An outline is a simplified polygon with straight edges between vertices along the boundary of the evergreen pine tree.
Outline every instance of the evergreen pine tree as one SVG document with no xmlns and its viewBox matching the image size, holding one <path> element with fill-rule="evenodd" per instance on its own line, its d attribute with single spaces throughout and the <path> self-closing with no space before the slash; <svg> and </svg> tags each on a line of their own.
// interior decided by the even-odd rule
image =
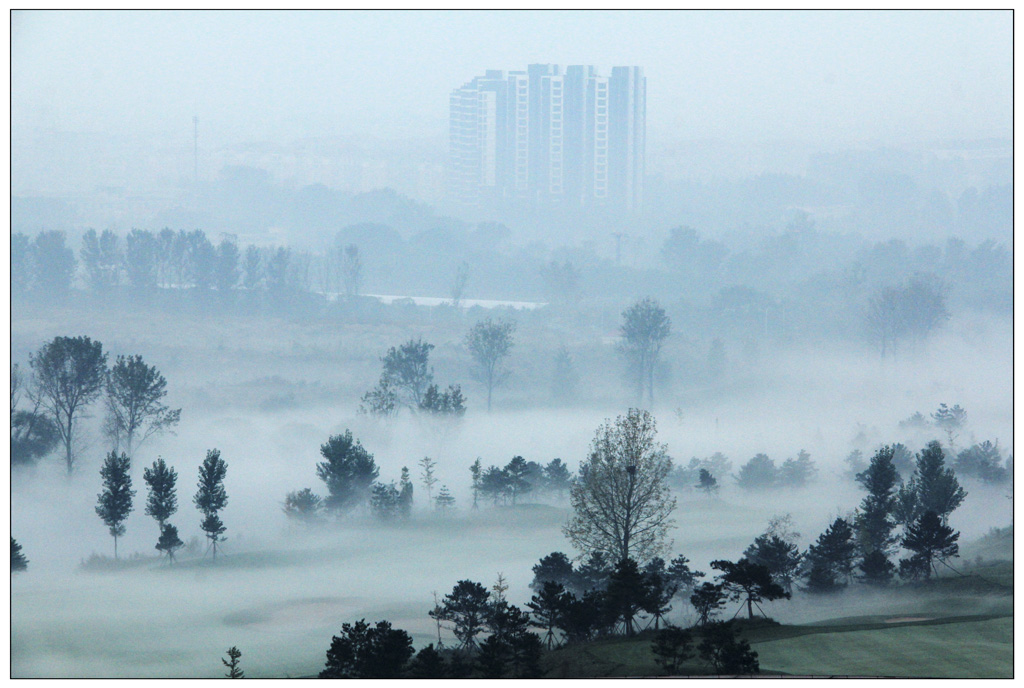
<svg viewBox="0 0 1024 688">
<path fill-rule="evenodd" d="M 863 553 L 867 554 L 875 550 L 891 551 L 897 540 L 892 534 L 895 524 L 892 518 L 896 500 L 895 490 L 899 476 L 893 462 L 895 449 L 891 446 L 883 446 L 875 454 L 866 470 L 857 475 L 857 480 L 869 492 L 862 502 L 856 524 Z"/>
<path fill-rule="evenodd" d="M 168 555 L 169 561 L 173 564 L 174 558 L 174 552 L 181 548 L 184 544 L 179 538 L 177 528 L 170 524 L 166 523 L 161 526 L 161 534 L 159 539 L 155 548 L 159 551 L 164 552 Z"/>
<path fill-rule="evenodd" d="M 937 441 L 932 441 L 918 454 L 916 476 L 921 513 L 932 511 L 945 523 L 950 513 L 958 507 L 966 497 L 966 493 L 960 485 L 953 471 L 945 467 L 943 450 Z"/>
<path fill-rule="evenodd" d="M 700 468 L 699 471 L 698 483 L 696 487 L 709 495 L 717 492 L 719 488 L 717 480 L 706 468 Z"/>
<path fill-rule="evenodd" d="M 882 586 L 888 585 L 892 581 L 896 568 L 881 550 L 875 550 L 864 557 L 858 567 L 862 573 L 859 577 L 861 581 L 869 585 Z"/>
<path fill-rule="evenodd" d="M 819 537 L 816 543 L 810 546 L 805 555 L 807 575 L 807 590 L 814 592 L 831 592 L 843 588 L 852 574 L 857 547 L 853 531 L 845 519 L 837 518 Z"/>
<path fill-rule="evenodd" d="M 411 479 L 409 470 L 406 466 L 401 469 L 401 474 L 399 486 L 400 516 L 405 520 L 409 519 L 412 512 L 414 487 Z"/>
<path fill-rule="evenodd" d="M 22 551 L 22 546 L 11 536 L 11 573 L 27 570 L 28 563 L 29 563 Z"/>
<path fill-rule="evenodd" d="M 229 678 L 244 678 L 244 673 L 239 667 L 239 660 L 242 654 L 237 647 L 233 646 L 227 650 L 227 656 L 230 661 L 222 659 L 222 662 L 230 671 L 225 675 Z"/>
<path fill-rule="evenodd" d="M 418 463 L 422 470 L 420 477 L 426 489 L 426 495 L 428 503 L 432 501 L 432 492 L 433 486 L 439 481 L 434 476 L 434 469 L 437 464 L 428 457 L 425 457 Z"/>
<path fill-rule="evenodd" d="M 133 508 L 132 499 L 136 492 L 131 489 L 132 481 L 130 474 L 130 459 L 124 452 L 119 456 L 114 452 L 110 452 L 106 458 L 100 472 L 104 489 L 98 496 L 96 512 L 107 526 L 114 539 L 114 552 L 117 559 L 117 538 L 127 532 L 124 523 Z"/>
<path fill-rule="evenodd" d="M 447 513 L 454 508 L 455 503 L 455 499 L 451 494 L 447 486 L 443 485 L 440 490 L 438 495 L 435 500 L 436 509 L 443 515 Z"/>
<path fill-rule="evenodd" d="M 481 459 L 478 457 L 470 467 L 472 482 L 473 501 L 472 508 L 476 511 L 478 508 L 478 499 L 482 484 L 482 476 L 483 472 Z"/>
<path fill-rule="evenodd" d="M 219 516 L 218 512 L 226 506 L 228 499 L 223 482 L 226 475 L 227 463 L 221 459 L 219 450 L 213 449 L 207 451 L 206 457 L 199 468 L 199 480 L 197 484 L 198 490 L 193 499 L 195 506 L 204 514 L 204 519 L 201 524 L 201 528 L 211 542 L 214 562 L 216 558 L 218 540 L 223 540 L 222 535 L 226 530 Z"/>
<path fill-rule="evenodd" d="M 958 555 L 959 547 L 957 543 L 960 534 L 943 523 L 939 515 L 929 510 L 914 524 L 910 527 L 902 542 L 905 547 L 915 553 L 925 565 L 924 572 L 925 578 L 929 577 L 935 560 L 944 560 Z"/>
</svg>

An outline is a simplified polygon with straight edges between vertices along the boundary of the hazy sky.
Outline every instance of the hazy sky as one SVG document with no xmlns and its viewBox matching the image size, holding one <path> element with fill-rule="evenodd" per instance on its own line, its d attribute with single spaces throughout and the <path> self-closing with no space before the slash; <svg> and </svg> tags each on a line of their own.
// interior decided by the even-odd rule
<svg viewBox="0 0 1024 688">
<path fill-rule="evenodd" d="M 380 138 L 446 137 L 449 92 L 485 69 L 517 69 L 533 62 L 597 64 L 605 73 L 615 64 L 641 64 L 648 75 L 648 124 L 650 141 L 699 138 L 798 139 L 816 142 L 1002 136 L 1012 136 L 1012 16 L 1010 12 L 388 12 L 34 12 L 14 12 L 12 23 L 12 123 L 16 131 L 35 126 L 144 136 L 190 130 L 192 114 L 198 114 L 207 137 L 223 142 L 343 135 Z"/>
</svg>

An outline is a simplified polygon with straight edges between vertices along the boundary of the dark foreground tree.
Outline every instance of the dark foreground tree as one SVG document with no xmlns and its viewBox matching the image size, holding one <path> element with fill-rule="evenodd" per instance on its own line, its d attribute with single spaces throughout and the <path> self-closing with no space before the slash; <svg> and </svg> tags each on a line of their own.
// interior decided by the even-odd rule
<svg viewBox="0 0 1024 688">
<path fill-rule="evenodd" d="M 690 601 L 698 615 L 700 625 L 705 627 L 725 604 L 726 594 L 722 585 L 706 582 L 695 589 L 690 597 Z"/>
<path fill-rule="evenodd" d="M 119 356 L 107 375 L 106 384 L 107 419 L 106 432 L 115 449 L 122 450 L 132 457 L 137 448 L 149 437 L 171 429 L 179 422 L 181 409 L 171 409 L 163 403 L 166 393 L 166 380 L 155 367 L 147 365 L 139 355 L 131 356 Z"/>
<path fill-rule="evenodd" d="M 34 374 L 35 387 L 39 395 L 40 406 L 56 427 L 65 450 L 66 471 L 71 474 L 75 465 L 74 444 L 76 433 L 76 422 L 83 410 L 99 396 L 104 382 L 106 366 L 106 357 L 100 342 L 93 342 L 89 337 L 56 337 L 29 358 Z"/>
<path fill-rule="evenodd" d="M 417 653 L 409 666 L 407 674 L 408 678 L 430 678 L 434 679 L 449 678 L 449 671 L 443 655 L 435 649 L 432 642 Z"/>
<path fill-rule="evenodd" d="M 117 538 L 126 532 L 124 522 L 133 509 L 132 500 L 136 492 L 131 489 L 132 481 L 130 474 L 130 458 L 124 453 L 119 455 L 115 452 L 110 452 L 106 458 L 100 472 L 103 482 L 103 491 L 98 496 L 96 511 L 108 528 L 114 539 L 114 552 L 117 559 Z"/>
<path fill-rule="evenodd" d="M 618 417 L 614 423 L 608 422 L 599 427 L 592 443 L 590 455 L 580 468 L 579 478 L 572 486 L 569 497 L 575 513 L 563 531 L 578 549 L 585 552 L 604 551 L 618 561 L 632 557 L 639 560 L 648 560 L 666 548 L 672 512 L 677 504 L 665 480 L 672 469 L 666 446 L 655 441 L 656 427 L 653 416 L 647 411 L 630 409 L 626 417 Z"/>
<path fill-rule="evenodd" d="M 805 557 L 805 568 L 807 572 L 807 591 L 825 593 L 838 591 L 846 585 L 852 575 L 857 549 L 853 531 L 848 522 L 838 517 L 818 538 L 817 542 L 809 547 Z"/>
<path fill-rule="evenodd" d="M 865 554 L 878 549 L 890 553 L 897 539 L 892 535 L 895 524 L 892 516 L 896 502 L 895 491 L 899 477 L 893 461 L 895 446 L 884 446 L 875 452 L 867 469 L 856 476 L 857 481 L 867 490 L 868 494 L 862 501 L 856 523 L 862 550 Z"/>
<path fill-rule="evenodd" d="M 452 631 L 460 643 L 460 648 L 466 650 L 477 648 L 476 636 L 483 630 L 490 610 L 490 594 L 482 584 L 463 579 L 455 585 L 451 593 L 445 596 L 439 606 L 429 612 L 429 617 L 452 624 Z"/>
<path fill-rule="evenodd" d="M 548 650 L 560 644 L 554 629 L 563 627 L 563 617 L 569 594 L 565 590 L 562 584 L 548 580 L 542 583 L 538 591 L 527 605 L 533 617 L 533 624 L 545 631 L 543 641 Z"/>
<path fill-rule="evenodd" d="M 902 541 L 903 546 L 914 553 L 925 564 L 924 573 L 926 578 L 930 577 L 936 560 L 941 561 L 958 556 L 959 548 L 957 541 L 960 534 L 948 526 L 944 525 L 939 515 L 932 511 L 927 511 L 918 521 L 909 528 L 907 534 Z"/>
<path fill-rule="evenodd" d="M 380 474 L 372 455 L 364 449 L 359 440 L 354 439 L 350 430 L 346 430 L 343 435 L 333 435 L 321 447 L 321 453 L 325 460 L 317 465 L 317 476 L 325 482 L 329 493 L 324 502 L 326 509 L 335 514 L 340 515 L 363 503 L 369 498 L 371 486 Z"/>
<path fill-rule="evenodd" d="M 221 459 L 219 449 L 207 450 L 206 458 L 199 468 L 199 480 L 197 484 L 198 490 L 193 499 L 195 505 L 205 516 L 200 526 L 211 543 L 214 561 L 216 560 L 217 542 L 223 540 L 222 536 L 226 529 L 218 514 L 227 504 L 228 499 L 223 482 L 226 475 L 227 463 Z"/>
<path fill-rule="evenodd" d="M 177 528 L 171 524 L 161 524 L 161 534 L 155 547 L 158 551 L 166 553 L 170 562 L 173 563 L 174 559 L 174 553 L 179 549 L 185 545 L 179 537 Z"/>
<path fill-rule="evenodd" d="M 227 650 L 227 660 L 222 659 L 222 662 L 229 670 L 225 677 L 232 678 L 244 678 L 244 673 L 239 667 L 239 660 L 242 655 L 241 651 L 237 647 L 233 646 Z"/>
<path fill-rule="evenodd" d="M 938 441 L 931 441 L 917 456 L 915 476 L 921 512 L 933 511 L 944 523 L 950 515 L 964 500 L 967 494 L 960 485 L 953 471 L 945 466 L 943 449 Z"/>
<path fill-rule="evenodd" d="M 163 459 L 158 457 L 154 462 L 151 468 L 145 468 L 143 476 L 149 490 L 145 509 L 145 513 L 155 519 L 162 530 L 165 522 L 178 510 L 176 491 L 177 473 L 173 468 L 169 467 Z"/>
<path fill-rule="evenodd" d="M 11 536 L 11 573 L 28 570 L 27 569 L 29 561 L 23 553 L 22 550 L 22 546 Z"/>
<path fill-rule="evenodd" d="M 792 585 L 796 577 L 803 556 L 796 545 L 778 536 L 765 533 L 755 539 L 754 543 L 744 551 L 744 556 L 752 562 L 766 567 L 774 580 L 781 584 L 787 592 L 792 592 Z"/>
<path fill-rule="evenodd" d="M 412 639 L 405 630 L 393 629 L 389 621 L 379 621 L 372 627 L 364 619 L 351 624 L 342 624 L 341 636 L 333 636 L 330 647 L 327 651 L 326 668 L 318 674 L 320 678 L 398 678 L 402 676 L 406 664 L 414 653 Z"/>
<path fill-rule="evenodd" d="M 717 675 L 731 674 L 745 675 L 759 673 L 759 665 L 756 652 L 752 651 L 747 641 L 737 637 L 737 629 L 732 622 L 711 622 L 705 626 L 702 632 L 702 640 L 698 648 L 700 657 L 709 664 Z"/>
<path fill-rule="evenodd" d="M 725 591 L 729 593 L 733 601 L 745 600 L 748 611 L 748 618 L 753 618 L 753 605 L 762 601 L 772 601 L 778 599 L 790 599 L 791 595 L 773 580 L 770 572 L 767 567 L 753 563 L 744 557 L 734 563 L 726 560 L 718 560 L 711 562 L 711 567 L 723 572 L 717 577 L 722 581 Z"/>
<path fill-rule="evenodd" d="M 508 356 L 514 344 L 515 322 L 495 321 L 489 318 L 475 324 L 466 337 L 465 343 L 474 363 L 471 373 L 474 379 L 483 384 L 487 390 L 487 411 L 491 411 L 493 389 L 507 381 L 510 372 L 504 365 L 504 361 Z"/>
<path fill-rule="evenodd" d="M 666 675 L 670 676 L 678 674 L 684 661 L 692 655 L 692 635 L 690 631 L 670 626 L 658 632 L 652 645 L 652 651 L 655 656 L 655 661 L 664 671 Z"/>
<path fill-rule="evenodd" d="M 661 348 L 671 329 L 671 322 L 663 308 L 652 298 L 644 298 L 622 312 L 623 322 L 620 328 L 621 340 L 620 351 L 626 359 L 629 374 L 636 388 L 638 404 L 643 404 L 645 388 L 647 392 L 648 406 L 653 407 L 653 393 L 654 375 L 658 365 Z"/>
<path fill-rule="evenodd" d="M 862 561 L 858 566 L 861 572 L 859 577 L 861 581 L 869 585 L 882 586 L 888 585 L 892 580 L 896 571 L 896 567 L 892 564 L 883 552 L 879 550 L 875 550 L 864 557 Z"/>
</svg>

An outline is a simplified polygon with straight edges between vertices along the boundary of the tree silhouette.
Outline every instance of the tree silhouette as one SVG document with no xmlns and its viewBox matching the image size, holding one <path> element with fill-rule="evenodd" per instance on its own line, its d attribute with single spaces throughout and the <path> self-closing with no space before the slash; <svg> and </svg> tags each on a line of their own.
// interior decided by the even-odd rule
<svg viewBox="0 0 1024 688">
<path fill-rule="evenodd" d="M 115 452 L 109 452 L 100 471 L 103 482 L 103 491 L 98 496 L 98 504 L 96 512 L 107 526 L 114 539 L 114 552 L 117 559 L 117 538 L 126 532 L 124 522 L 133 509 L 132 500 L 136 492 L 131 489 L 130 458 L 124 453 L 119 455 Z"/>
<path fill-rule="evenodd" d="M 368 500 L 372 483 L 377 479 L 379 472 L 372 455 L 363 448 L 359 440 L 354 439 L 350 430 L 346 430 L 343 435 L 333 435 L 321 447 L 321 454 L 326 461 L 317 464 L 316 470 L 319 478 L 324 481 L 328 489 L 328 495 L 324 501 L 326 510 L 339 515 Z"/>
<path fill-rule="evenodd" d="M 645 389 L 647 390 L 649 407 L 653 407 L 654 399 L 653 394 L 654 374 L 664 340 L 670 335 L 671 322 L 662 307 L 654 299 L 644 298 L 622 312 L 623 322 L 620 327 L 621 341 L 619 349 L 626 359 L 629 371 L 636 387 L 638 404 L 642 404 Z"/>
<path fill-rule="evenodd" d="M 166 395 L 166 380 L 154 366 L 147 365 L 139 355 L 131 356 L 119 356 L 106 376 L 106 403 L 108 414 L 106 432 L 115 449 L 123 449 L 131 458 L 140 445 L 151 436 L 172 429 L 180 420 L 181 409 L 171 409 L 161 402 Z"/>
<path fill-rule="evenodd" d="M 227 464 L 221 458 L 219 450 L 213 449 L 207 451 L 206 457 L 199 468 L 199 480 L 197 484 L 198 490 L 193 499 L 195 506 L 205 515 L 200 527 L 210 541 L 213 549 L 213 559 L 216 560 L 217 544 L 226 530 L 220 518 L 218 512 L 226 506 L 228 499 L 223 482 L 226 476 Z"/>
<path fill-rule="evenodd" d="M 504 368 L 503 362 L 508 356 L 514 344 L 515 322 L 495 321 L 489 318 L 475 324 L 466 336 L 465 343 L 474 363 L 471 373 L 474 379 L 483 384 L 487 390 L 487 411 L 491 411 L 493 389 L 506 381 L 511 372 Z"/>
<path fill-rule="evenodd" d="M 959 548 L 957 541 L 959 537 L 959 533 L 943 523 L 939 515 L 930 510 L 923 514 L 919 520 L 911 526 L 902 541 L 903 546 L 915 553 L 926 564 L 925 577 L 929 577 L 933 569 L 935 560 L 943 561 L 949 558 L 958 556 Z"/>
</svg>

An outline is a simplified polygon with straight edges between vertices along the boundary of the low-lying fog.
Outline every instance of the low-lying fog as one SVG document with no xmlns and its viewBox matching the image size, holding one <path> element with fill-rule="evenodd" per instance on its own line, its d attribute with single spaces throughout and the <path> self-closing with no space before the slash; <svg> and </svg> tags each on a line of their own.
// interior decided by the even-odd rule
<svg viewBox="0 0 1024 688">
<path fill-rule="evenodd" d="M 156 555 L 157 523 L 143 513 L 146 487 L 141 473 L 159 454 L 178 471 L 178 513 L 171 519 L 186 542 L 199 535 L 200 516 L 192 504 L 198 467 L 207 449 L 217 447 L 229 465 L 225 483 L 230 502 L 222 514 L 228 539 L 214 567 L 182 550 L 174 567 L 154 559 L 115 571 L 82 571 L 80 564 L 93 554 L 112 555 L 113 541 L 95 511 L 102 443 L 95 431 L 98 417 L 86 422 L 93 435 L 76 474 L 69 481 L 55 456 L 12 476 L 12 531 L 30 561 L 29 570 L 12 581 L 12 676 L 210 676 L 222 674 L 220 659 L 230 645 L 240 647 L 247 677 L 313 675 L 321 669 L 330 639 L 346 621 L 387 619 L 412 633 L 418 647 L 437 639 L 428 615 L 434 591 L 443 596 L 461 578 L 492 585 L 501 571 L 510 582 L 510 601 L 523 605 L 530 597 L 531 566 L 553 550 L 575 553 L 559 529 L 570 514 L 566 503 L 471 510 L 469 465 L 480 456 L 484 465 L 505 465 L 515 454 L 544 464 L 559 456 L 575 471 L 601 421 L 626 411 L 630 394 L 623 384 L 621 406 L 503 410 L 502 392 L 496 393 L 496 411 L 489 416 L 476 401 L 483 398 L 482 389 L 463 379 L 471 407 L 458 430 L 444 433 L 406 416 L 384 425 L 356 414 L 356 393 L 321 403 L 262 409 L 238 386 L 238 406 L 204 402 L 212 380 L 223 381 L 225 369 L 245 369 L 232 354 L 204 347 L 202 365 L 180 355 L 164 361 L 148 352 L 160 336 L 135 334 L 125 343 L 114 322 L 89 327 L 72 319 L 51 333 L 52 326 L 25 321 L 15 327 L 13 350 L 32 350 L 53 334 L 89 334 L 111 348 L 132 348 L 157 365 L 168 379 L 170 403 L 184 406 L 178 432 L 146 442 L 132 464 L 136 504 L 118 548 L 122 558 Z M 997 438 L 1002 448 L 1012 447 L 1010 331 L 1007 322 L 955 317 L 919 356 L 883 361 L 871 350 L 789 350 L 765 353 L 760 364 L 714 394 L 667 390 L 655 406 L 659 436 L 679 464 L 720 451 L 731 459 L 734 472 L 757 452 L 767 452 L 778 464 L 806 448 L 820 471 L 810 488 L 753 494 L 741 491 L 729 476 L 718 476 L 723 488 L 717 497 L 680 491 L 671 554 L 684 554 L 702 571 L 715 558 L 737 558 L 773 515 L 791 513 L 803 549 L 837 516 L 853 511 L 864 494 L 845 473 L 844 457 L 858 447 L 868 456 L 879 444 L 903 441 L 915 452 L 940 434 L 901 432 L 897 423 L 918 411 L 928 416 L 940 403 L 959 404 L 968 411 L 968 426 L 958 444 Z M 416 484 L 416 510 L 410 523 L 384 527 L 363 516 L 311 531 L 288 522 L 280 508 L 286 492 L 307 487 L 326 493 L 315 472 L 321 442 L 349 427 L 374 456 L 383 481 L 398 480 L 401 467 L 409 466 Z M 964 542 L 1011 521 L 1010 487 L 988 488 L 967 482 L 968 498 L 950 519 Z M 235 375 L 237 384 L 277 375 L 287 381 L 331 382 L 345 377 L 344 371 L 295 365 L 286 351 L 253 336 L 239 345 L 270 350 L 270 364 Z M 446 483 L 457 499 L 457 511 L 444 519 L 426 508 L 417 462 L 427 454 L 437 461 L 438 487 Z M 781 620 L 816 620 L 854 613 L 852 602 L 813 606 L 798 592 L 792 602 L 775 603 L 765 611 Z M 622 375 L 616 370 L 586 372 L 614 390 Z M 677 601 L 673 619 L 689 610 Z"/>
</svg>

